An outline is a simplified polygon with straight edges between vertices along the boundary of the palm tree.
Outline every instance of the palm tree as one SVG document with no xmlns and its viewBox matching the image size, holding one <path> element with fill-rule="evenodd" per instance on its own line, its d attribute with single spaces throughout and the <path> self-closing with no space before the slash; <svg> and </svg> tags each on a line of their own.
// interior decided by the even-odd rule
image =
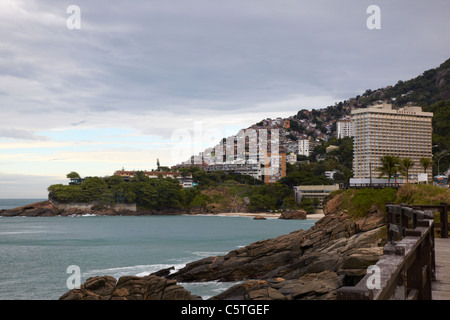
<svg viewBox="0 0 450 320">
<path fill-rule="evenodd" d="M 425 175 L 427 173 L 427 169 L 432 165 L 432 160 L 429 158 L 421 158 L 420 161 L 422 167 L 423 167 Z M 428 179 L 427 177 L 427 182 L 426 182 L 428 185 Z"/>
<path fill-rule="evenodd" d="M 409 171 L 415 164 L 416 163 L 409 158 L 405 158 L 400 161 L 400 169 L 403 175 L 404 174 L 406 177 L 406 183 L 408 183 L 409 175 Z"/>
<path fill-rule="evenodd" d="M 386 155 L 380 158 L 381 164 L 381 166 L 377 168 L 380 174 L 379 177 L 383 177 L 381 176 L 386 175 L 388 176 L 388 183 L 390 183 L 390 181 L 391 177 L 395 175 L 397 173 L 399 164 L 399 157 L 395 156 Z"/>
</svg>

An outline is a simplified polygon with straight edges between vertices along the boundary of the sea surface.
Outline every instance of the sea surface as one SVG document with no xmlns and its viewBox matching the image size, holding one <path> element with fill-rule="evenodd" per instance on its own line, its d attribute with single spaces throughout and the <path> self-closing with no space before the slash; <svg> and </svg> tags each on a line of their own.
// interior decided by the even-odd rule
<svg viewBox="0 0 450 320">
<path fill-rule="evenodd" d="M 308 230 L 317 221 L 312 219 L 302 220 L 281 220 L 275 219 L 259 220 L 243 217 L 207 216 L 91 216 L 69 217 L 0 217 L 0 300 L 55 300 L 68 291 L 67 280 L 74 274 L 67 268 L 73 265 L 78 266 L 81 274 L 81 283 L 91 276 L 109 275 L 118 278 L 125 275 L 143 276 L 156 271 L 173 266 L 177 271 L 187 263 L 209 256 L 226 254 L 230 251 L 259 240 L 268 239 L 300 229 Z M 235 283 L 213 282 L 202 283 L 180 283 L 188 290 L 206 299 L 223 291 Z M 25 205 L 40 200 L 13 200 L 0 200 L 0 209 Z"/>
</svg>

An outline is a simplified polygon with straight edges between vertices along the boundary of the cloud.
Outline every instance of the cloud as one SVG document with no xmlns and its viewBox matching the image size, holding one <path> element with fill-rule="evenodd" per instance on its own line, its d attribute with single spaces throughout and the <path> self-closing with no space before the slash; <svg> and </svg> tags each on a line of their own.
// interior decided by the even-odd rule
<svg viewBox="0 0 450 320">
<path fill-rule="evenodd" d="M 44 136 L 37 135 L 31 130 L 23 130 L 11 128 L 0 128 L 0 138 L 9 138 L 21 140 L 48 140 L 48 138 Z"/>
<path fill-rule="evenodd" d="M 0 115 L 3 122 L 0 131 L 0 154 L 2 169 L 9 173 L 29 173 L 33 170 L 50 176 L 53 169 L 59 175 L 77 168 L 102 175 L 121 163 L 126 166 L 153 166 L 156 156 L 168 163 L 172 135 L 178 128 L 192 133 L 196 124 L 202 123 L 204 130 L 217 130 L 226 134 L 269 117 L 295 115 L 299 109 L 321 108 L 363 93 L 367 89 L 374 89 L 412 78 L 448 59 L 450 48 L 446 32 L 450 28 L 448 0 L 420 1 L 376 1 L 381 10 L 381 30 L 368 30 L 366 26 L 368 0 L 321 1 L 267 0 L 228 1 L 208 0 L 134 1 L 78 0 L 76 4 L 81 8 L 81 30 L 70 30 L 66 27 L 67 9 L 71 1 L 49 0 L 5 1 L 0 2 L 0 28 L 3 32 L 0 47 Z M 107 140 L 96 131 L 109 132 L 113 129 L 121 132 Z M 128 153 L 124 152 L 124 135 L 128 137 Z M 104 168 L 96 164 L 105 161 Z"/>
<path fill-rule="evenodd" d="M 5 199 L 12 198 L 22 198 L 45 199 L 48 195 L 47 187 L 53 184 L 63 183 L 63 184 L 67 183 L 67 180 L 60 177 L 36 175 L 18 174 L 12 174 L 0 172 L 0 182 L 1 198 Z"/>
</svg>

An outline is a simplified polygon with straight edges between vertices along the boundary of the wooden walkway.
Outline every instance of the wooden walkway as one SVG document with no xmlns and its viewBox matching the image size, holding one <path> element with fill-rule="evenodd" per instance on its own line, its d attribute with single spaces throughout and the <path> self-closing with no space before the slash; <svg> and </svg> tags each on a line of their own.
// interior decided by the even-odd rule
<svg viewBox="0 0 450 320">
<path fill-rule="evenodd" d="M 433 281 L 432 286 L 432 300 L 450 300 L 450 238 L 435 238 L 435 252 L 436 274 L 436 281 Z"/>
</svg>

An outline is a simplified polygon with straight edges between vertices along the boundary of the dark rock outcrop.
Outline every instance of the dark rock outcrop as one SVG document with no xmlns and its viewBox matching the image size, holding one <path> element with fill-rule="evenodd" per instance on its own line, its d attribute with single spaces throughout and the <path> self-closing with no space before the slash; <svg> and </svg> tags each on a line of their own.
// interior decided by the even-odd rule
<svg viewBox="0 0 450 320">
<path fill-rule="evenodd" d="M 285 219 L 289 220 L 298 219 L 306 219 L 307 217 L 307 212 L 304 210 L 296 210 L 294 211 L 287 211 L 281 212 L 279 219 Z"/>
<path fill-rule="evenodd" d="M 273 278 L 266 280 L 250 280 L 230 288 L 224 292 L 216 296 L 211 298 L 211 300 L 298 300 L 302 299 L 329 300 L 335 298 L 335 290 L 342 285 L 338 275 L 334 272 L 330 271 L 324 271 L 320 273 L 313 273 L 307 274 L 297 279 L 287 280 L 283 278 Z"/>
<path fill-rule="evenodd" d="M 91 277 L 78 289 L 73 289 L 61 296 L 59 300 L 200 300 L 201 297 L 193 295 L 181 286 L 176 284 L 176 281 L 167 279 L 153 275 L 143 277 L 131 276 L 122 276 L 118 281 L 114 278 L 110 276 L 105 276 Z"/>
<path fill-rule="evenodd" d="M 8 217 L 15 216 L 41 217 L 60 216 L 67 216 L 88 215 L 86 214 L 106 216 L 128 215 L 132 216 L 145 215 L 180 215 L 185 213 L 185 211 L 180 209 L 169 209 L 157 211 L 155 210 L 139 210 L 135 211 L 125 210 L 121 210 L 117 211 L 110 207 L 99 205 L 94 205 L 87 210 L 81 209 L 75 207 L 66 209 L 60 209 L 50 201 L 41 201 L 24 206 L 0 211 L 0 215 Z"/>
<path fill-rule="evenodd" d="M 365 218 L 354 218 L 340 210 L 339 201 L 329 201 L 328 206 L 324 211 L 326 215 L 309 230 L 299 230 L 276 238 L 258 241 L 247 246 L 234 250 L 223 256 L 213 256 L 189 263 L 183 268 L 174 273 L 164 269 L 158 274 L 167 278 L 158 277 L 154 274 L 147 277 L 126 277 L 113 286 L 112 280 L 107 278 L 91 279 L 79 290 L 73 290 L 61 297 L 65 299 L 89 299 L 94 298 L 119 299 L 199 299 L 189 294 L 175 282 L 236 281 L 241 282 L 211 299 L 268 300 L 317 299 L 335 299 L 337 289 L 342 286 L 356 284 L 366 273 L 369 266 L 375 264 L 382 255 L 383 247 L 387 240 L 386 219 L 385 214 L 375 208 L 371 208 Z M 175 294 L 170 294 L 166 287 L 173 287 Z"/>
<path fill-rule="evenodd" d="M 2 216 L 27 216 L 32 217 L 43 216 L 41 217 L 48 216 L 55 216 L 60 214 L 59 210 L 49 201 L 45 201 L 39 202 L 34 203 L 24 206 L 6 210 L 1 213 Z"/>
<path fill-rule="evenodd" d="M 244 281 L 212 299 L 334 299 L 336 290 L 339 286 L 355 283 L 365 275 L 368 266 L 376 263 L 382 254 L 382 248 L 386 241 L 385 213 L 373 209 L 366 217 L 355 220 L 344 212 L 338 212 L 330 213 L 320 220 L 308 231 L 300 230 L 272 239 L 264 240 L 253 243 L 245 247 L 234 250 L 223 256 L 208 257 L 188 264 L 183 269 L 171 274 L 167 277 L 182 282 L 196 282 L 217 280 L 222 281 Z"/>
</svg>

